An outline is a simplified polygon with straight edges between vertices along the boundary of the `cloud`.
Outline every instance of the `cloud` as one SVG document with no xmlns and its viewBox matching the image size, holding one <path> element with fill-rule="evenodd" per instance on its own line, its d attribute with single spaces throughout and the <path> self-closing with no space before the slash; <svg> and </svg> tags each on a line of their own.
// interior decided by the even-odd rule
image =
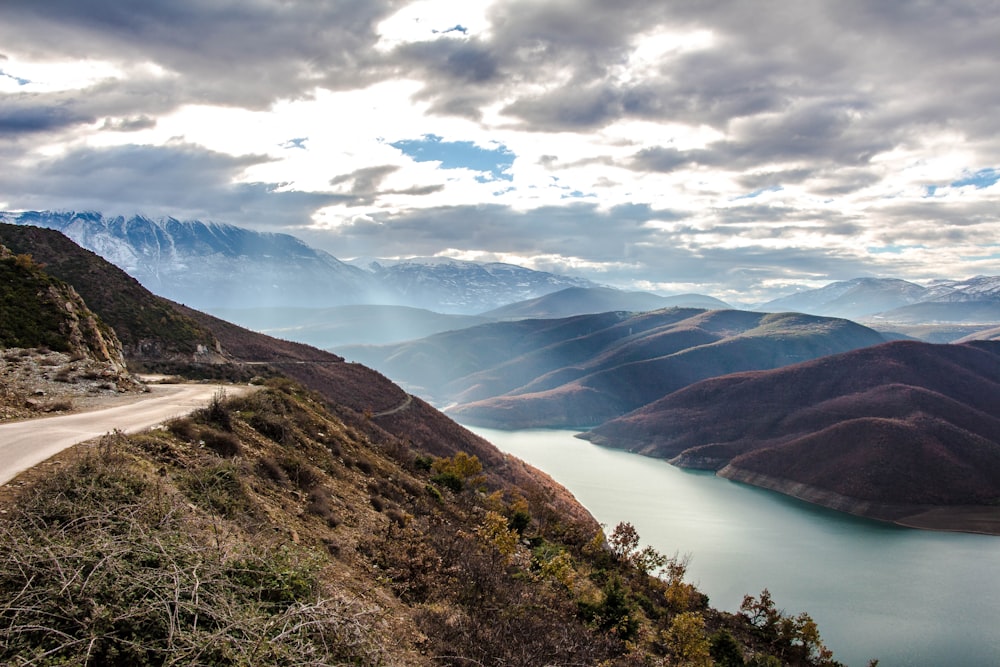
<svg viewBox="0 0 1000 667">
<path fill-rule="evenodd" d="M 56 208 L 65 209 L 88 209 L 125 214 L 141 211 L 150 214 L 240 221 L 251 226 L 289 226 L 299 224 L 318 208 L 343 201 L 343 196 L 283 191 L 276 184 L 236 182 L 237 178 L 246 168 L 267 161 L 265 157 L 253 155 L 234 157 L 183 144 L 168 146 L 128 145 L 104 149 L 82 148 L 34 164 L 30 171 L 7 175 L 0 184 L 0 196 L 14 209 Z"/>
<path fill-rule="evenodd" d="M 115 0 L 95 0 L 85 3 L 69 0 L 52 0 L 41 4 L 30 0 L 6 0 L 0 8 L 0 38 L 7 49 L 68 59 L 103 59 L 115 62 L 151 62 L 184 80 L 179 99 L 188 102 L 215 103 L 262 109 L 279 99 L 307 96 L 318 83 L 333 88 L 362 85 L 379 63 L 372 50 L 377 40 L 375 25 L 393 10 L 393 2 L 374 0 L 354 0 L 326 3 L 240 2 L 187 0 L 150 0 L 139 3 L 122 3 Z"/>
<path fill-rule="evenodd" d="M 971 271 L 1000 273 L 1000 264 L 980 250 L 1000 233 L 997 190 L 1000 150 L 1000 89 L 995 84 L 1000 16 L 993 0 L 829 2 L 589 0 L 494 0 L 472 3 L 393 0 L 296 1 L 160 0 L 126 4 L 117 0 L 6 0 L 0 4 L 0 156 L 9 167 L 0 178 L 0 202 L 9 207 L 138 210 L 292 230 L 340 255 L 484 253 L 545 261 L 655 284 L 763 285 L 899 269 L 908 279 Z"/>
</svg>

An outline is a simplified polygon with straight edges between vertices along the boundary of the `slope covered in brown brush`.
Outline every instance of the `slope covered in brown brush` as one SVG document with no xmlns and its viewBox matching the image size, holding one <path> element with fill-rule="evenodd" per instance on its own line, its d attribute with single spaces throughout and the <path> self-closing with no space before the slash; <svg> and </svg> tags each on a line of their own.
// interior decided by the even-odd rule
<svg viewBox="0 0 1000 667">
<path fill-rule="evenodd" d="M 258 376 L 287 376 L 320 393 L 336 415 L 375 438 L 397 439 L 436 456 L 451 456 L 461 451 L 479 457 L 490 480 L 532 486 L 551 494 L 554 507 L 581 520 L 594 521 L 564 489 L 542 473 L 518 461 L 510 461 L 490 443 L 462 427 L 426 403 L 406 393 L 386 377 L 362 365 L 345 362 L 342 357 L 304 344 L 271 338 L 154 295 L 122 271 L 54 230 L 0 224 L 0 239 L 45 265 L 47 272 L 73 285 L 97 314 L 127 341 L 124 354 L 130 368 L 171 373 L 190 377 L 246 380 Z"/>
<path fill-rule="evenodd" d="M 799 495 L 832 506 L 874 515 L 891 514 L 903 507 L 949 505 L 994 505 L 1000 501 L 1000 344 L 991 342 L 945 345 L 899 341 L 824 358 L 777 370 L 730 375 L 700 382 L 630 414 L 604 424 L 582 437 L 594 442 L 667 459 L 682 466 L 720 470 L 722 475 Z"/>
</svg>

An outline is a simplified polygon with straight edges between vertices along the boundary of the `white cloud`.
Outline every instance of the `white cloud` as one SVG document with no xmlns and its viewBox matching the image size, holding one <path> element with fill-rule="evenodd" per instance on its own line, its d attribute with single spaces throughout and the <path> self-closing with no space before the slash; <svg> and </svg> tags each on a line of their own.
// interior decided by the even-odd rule
<svg viewBox="0 0 1000 667">
<path fill-rule="evenodd" d="M 210 4 L 152 0 L 139 4 L 54 0 L 46 12 L 33 0 L 9 0 L 0 7 L 0 155 L 17 169 L 0 178 L 0 200 L 13 207 L 86 206 L 168 211 L 173 207 L 239 224 L 282 225 L 337 253 L 494 257 L 662 289 L 703 284 L 728 295 L 875 273 L 918 279 L 1000 272 L 1000 259 L 991 244 L 1000 234 L 998 190 L 989 170 L 1000 167 L 1000 93 L 994 83 L 1000 19 L 989 3 L 962 0 L 923 8 L 903 1 L 851 6 L 851 12 L 824 2 L 792 3 L 776 13 L 768 3 L 673 3 L 528 0 L 319 3 L 260 1 L 219 11 Z M 426 137 L 511 150 L 510 181 L 483 182 L 483 170 L 416 160 L 391 144 Z M 78 165 L 89 165 L 93 174 L 71 174 Z"/>
</svg>

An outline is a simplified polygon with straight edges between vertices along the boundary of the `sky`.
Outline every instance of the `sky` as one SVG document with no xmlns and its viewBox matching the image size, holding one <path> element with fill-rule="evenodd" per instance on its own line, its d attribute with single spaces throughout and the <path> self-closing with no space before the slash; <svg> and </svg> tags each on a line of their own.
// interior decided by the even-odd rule
<svg viewBox="0 0 1000 667">
<path fill-rule="evenodd" d="M 663 294 L 698 292 L 744 304 L 863 275 L 922 281 L 1000 274 L 1000 5 L 997 0 L 780 0 L 417 0 L 2 0 L 0 15 L 0 210 L 79 210 L 209 220 L 293 235 L 340 258 L 435 256 L 510 263 Z"/>
</svg>

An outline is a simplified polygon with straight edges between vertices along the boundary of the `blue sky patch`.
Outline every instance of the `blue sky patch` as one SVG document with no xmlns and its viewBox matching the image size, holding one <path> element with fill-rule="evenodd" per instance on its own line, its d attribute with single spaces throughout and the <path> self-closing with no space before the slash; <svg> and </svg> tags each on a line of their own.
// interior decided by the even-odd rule
<svg viewBox="0 0 1000 667">
<path fill-rule="evenodd" d="M 417 162 L 438 161 L 443 169 L 455 169 L 464 168 L 482 173 L 476 178 L 481 182 L 502 180 L 513 181 L 513 176 L 507 172 L 512 165 L 516 155 L 502 144 L 497 144 L 495 148 L 484 148 L 469 141 L 444 141 L 442 137 L 428 133 L 420 139 L 410 139 L 389 143 Z"/>
<path fill-rule="evenodd" d="M 920 249 L 927 249 L 928 246 L 921 244 L 904 245 L 900 244 L 890 244 L 885 246 L 870 246 L 866 248 L 866 251 L 873 254 L 899 254 L 907 250 Z"/>
<path fill-rule="evenodd" d="M 732 200 L 752 199 L 768 192 L 778 192 L 783 190 L 783 186 L 778 185 L 765 188 L 759 189 L 744 195 L 736 197 Z"/>
<path fill-rule="evenodd" d="M 987 168 L 979 170 L 951 183 L 952 187 L 972 186 L 976 189 L 982 189 L 991 186 L 1000 181 L 1000 170 L 993 168 Z"/>
<path fill-rule="evenodd" d="M 12 75 L 0 69 L 0 76 L 11 79 L 18 83 L 19 86 L 23 86 L 32 83 L 30 80 Z"/>
</svg>

